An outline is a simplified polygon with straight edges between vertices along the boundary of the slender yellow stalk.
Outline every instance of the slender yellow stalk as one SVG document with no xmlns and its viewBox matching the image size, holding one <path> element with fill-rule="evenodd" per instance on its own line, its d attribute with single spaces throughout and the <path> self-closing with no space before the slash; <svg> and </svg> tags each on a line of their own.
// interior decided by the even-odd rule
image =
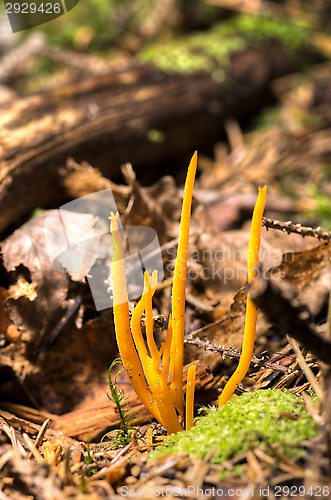
<svg viewBox="0 0 331 500">
<path fill-rule="evenodd" d="M 193 426 L 194 408 L 194 393 L 195 389 L 196 369 L 196 365 L 191 365 L 188 370 L 187 380 L 186 399 L 186 430 L 190 430 Z"/>
<path fill-rule="evenodd" d="M 168 379 L 170 367 L 170 353 L 172 338 L 172 315 L 170 314 L 169 316 L 168 327 L 165 341 L 162 345 L 160 351 L 162 350 L 163 357 L 162 358 L 162 371 L 165 377 Z"/>
<path fill-rule="evenodd" d="M 158 273 L 155 269 L 150 280 L 148 272 L 144 272 L 145 284 L 145 288 L 143 296 L 145 300 L 144 301 L 145 316 L 146 326 L 146 331 L 147 343 L 150 353 L 153 362 L 156 368 L 159 366 L 160 360 L 160 354 L 157 347 L 154 339 L 153 324 L 152 300 L 157 284 L 157 277 Z"/>
<path fill-rule="evenodd" d="M 177 416 L 175 405 L 170 388 L 168 386 L 168 374 L 163 372 L 160 366 L 160 357 L 154 341 L 153 334 L 152 305 L 152 296 L 155 290 L 152 291 L 148 281 L 149 279 L 148 273 L 145 273 L 145 280 L 147 284 L 148 291 L 145 295 L 146 331 L 146 335 L 152 358 L 152 365 L 151 370 L 147 369 L 145 373 L 148 383 L 154 397 L 162 419 L 169 434 L 180 431 L 182 429 Z"/>
<path fill-rule="evenodd" d="M 151 392 L 147 385 L 140 360 L 137 354 L 131 333 L 129 315 L 129 310 L 127 286 L 125 271 L 123 245 L 122 237 L 118 228 L 118 222 L 119 214 L 114 215 L 112 211 L 110 217 L 111 223 L 110 228 L 113 238 L 112 272 L 113 280 L 113 309 L 115 328 L 118 346 L 122 361 L 129 378 L 132 386 L 142 402 L 148 409 L 158 420 L 162 420 L 155 401 Z"/>
<path fill-rule="evenodd" d="M 250 365 L 253 353 L 256 330 L 257 309 L 248 294 L 247 298 L 245 327 L 242 350 L 241 356 L 236 370 L 225 386 L 219 398 L 218 404 L 219 408 L 226 404 L 231 397 L 237 387 L 246 375 Z M 259 254 L 263 213 L 265 208 L 267 192 L 267 186 L 262 187 L 264 188 L 259 187 L 258 198 L 253 213 L 248 256 L 248 281 L 250 282 L 255 276 L 255 267 L 258 263 L 259 259 Z"/>
<path fill-rule="evenodd" d="M 190 162 L 186 178 L 182 210 L 178 248 L 173 280 L 172 299 L 172 335 L 170 365 L 171 389 L 174 395 L 176 407 L 182 418 L 184 418 L 184 396 L 182 380 L 183 378 L 183 353 L 184 339 L 185 317 L 186 279 L 187 267 L 187 260 L 189 237 L 191 210 L 193 190 L 197 165 L 197 152 L 195 152 Z"/>
</svg>

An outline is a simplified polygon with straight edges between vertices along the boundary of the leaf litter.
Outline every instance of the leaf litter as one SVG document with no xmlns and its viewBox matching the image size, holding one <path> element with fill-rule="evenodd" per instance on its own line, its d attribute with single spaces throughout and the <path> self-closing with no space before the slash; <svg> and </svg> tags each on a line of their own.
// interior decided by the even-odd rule
<svg viewBox="0 0 331 500">
<path fill-rule="evenodd" d="M 4 305 L 2 309 L 5 324 L 4 335 L 7 344 L 2 348 L 2 367 L 11 368 L 11 377 L 3 386 L 5 394 L 11 394 L 10 389 L 14 383 L 20 385 L 25 398 L 15 398 L 3 405 L 2 418 L 6 419 L 16 439 L 11 446 L 3 444 L 3 471 L 6 477 L 15 477 L 24 483 L 26 491 L 42 498 L 48 498 L 40 484 L 46 475 L 50 489 L 57 498 L 69 498 L 77 486 L 96 498 L 115 494 L 116 485 L 132 484 L 134 487 L 163 484 L 162 477 L 168 477 L 167 470 L 180 471 L 189 478 L 192 467 L 202 467 L 203 459 L 190 459 L 190 466 L 185 454 L 163 460 L 164 466 L 147 464 L 148 449 L 155 446 L 159 439 L 156 434 L 147 445 L 133 437 L 125 453 L 106 451 L 108 445 L 88 444 L 65 437 L 68 430 L 70 436 L 84 438 L 88 443 L 88 421 L 97 421 L 92 434 L 95 440 L 116 425 L 116 411 L 105 398 L 109 361 L 117 356 L 112 320 L 108 312 L 79 323 L 77 309 L 74 320 L 66 323 L 52 343 L 40 352 L 34 353 L 41 329 L 28 330 L 28 318 L 37 314 L 45 300 L 45 280 L 51 280 L 52 268 L 46 278 L 35 261 L 35 253 L 25 254 L 15 242 L 16 255 L 8 256 L 13 240 L 10 236 L 2 246 L 3 259 L 13 283 L 4 294 Z M 310 237 L 304 239 L 298 235 L 290 235 L 263 230 L 262 241 L 268 251 L 261 260 L 266 273 L 277 279 L 289 281 L 296 288 L 299 298 L 310 306 L 315 317 L 324 317 L 323 312 L 327 298 L 330 273 L 330 253 L 328 245 Z M 188 301 L 189 315 L 191 325 L 189 338 L 207 340 L 208 344 L 225 346 L 240 350 L 244 323 L 246 292 L 245 260 L 236 262 L 235 257 L 230 265 L 244 270 L 239 281 L 216 279 L 193 279 L 189 280 L 188 297 L 192 295 L 202 303 L 200 307 L 194 305 L 194 301 Z M 282 386 L 296 392 L 308 387 L 300 370 L 291 368 L 295 363 L 295 357 L 289 350 L 285 339 L 259 314 L 255 355 L 262 359 L 266 358 L 289 368 L 292 376 L 285 381 L 286 375 L 264 366 L 253 368 L 244 385 L 239 386 L 239 393 L 254 387 L 273 388 L 284 379 Z M 216 249 L 242 256 L 246 253 L 249 229 L 233 230 L 220 234 L 208 217 L 206 209 L 196 200 L 192 220 L 189 266 L 201 265 L 205 274 L 216 264 L 222 270 L 228 271 L 229 261 L 219 259 L 207 262 L 198 259 L 208 247 L 204 241 L 210 241 Z M 206 377 L 196 397 L 205 405 L 215 400 L 225 374 L 231 375 L 234 365 L 231 356 L 209 353 L 197 345 L 186 345 L 186 363 L 196 360 L 204 367 L 208 364 L 215 377 Z M 52 300 L 49 304 L 55 318 L 63 318 L 72 298 L 74 282 L 67 272 L 52 282 Z M 33 436 L 46 417 L 52 419 L 51 429 L 45 433 L 44 441 L 52 451 L 45 452 L 45 447 L 34 450 L 33 471 L 22 466 L 28 462 L 25 431 Z M 144 190 L 134 203 L 144 203 L 145 221 L 160 228 L 156 218 L 162 218 L 164 207 L 159 205 L 155 216 L 154 207 L 157 201 L 141 201 L 149 197 L 146 190 L 136 183 L 134 191 Z M 120 385 L 129 396 L 128 409 L 138 412 L 137 424 L 150 420 L 130 389 L 126 378 L 121 376 Z M 168 285 L 157 296 L 158 313 L 166 315 L 170 298 Z M 211 463 L 207 468 L 215 483 L 219 485 L 221 470 Z M 168 228 L 165 239 L 171 241 L 176 223 L 168 215 L 165 220 Z M 270 466 L 267 459 L 256 451 L 262 474 L 266 474 Z M 44 215 L 27 222 L 27 231 L 38 230 Z M 86 289 L 79 308 L 85 308 L 81 315 L 87 314 L 89 308 Z M 175 253 L 164 252 L 164 262 L 170 266 Z M 240 468 L 248 473 L 251 465 L 246 452 L 247 466 L 244 462 Z M 234 480 L 231 476 L 220 483 L 229 488 Z M 43 315 L 44 331 L 49 332 L 48 317 Z M 316 374 L 318 366 L 315 360 L 307 358 Z M 280 457 L 273 461 L 273 467 L 282 469 Z M 287 474 L 293 469 L 298 473 L 295 463 L 290 462 Z M 29 414 L 28 409 L 31 404 L 40 409 Z M 35 432 L 28 425 L 29 419 L 35 423 Z M 179 195 L 177 201 L 177 217 L 180 204 Z M 13 343 L 13 331 L 18 333 Z M 19 451 L 19 442 L 25 451 Z M 183 489 L 188 487 L 182 479 Z M 79 288 L 75 293 L 83 295 Z"/>
<path fill-rule="evenodd" d="M 135 490 L 166 486 L 171 494 L 180 486 L 187 497 L 195 498 L 189 487 L 221 487 L 225 494 L 232 488 L 252 487 L 257 497 L 261 486 L 292 485 L 317 483 L 322 487 L 330 485 L 328 476 L 327 441 L 322 430 L 316 438 L 300 444 L 313 458 L 293 460 L 277 448 L 270 455 L 255 443 L 249 450 L 231 457 L 220 465 L 212 463 L 212 453 L 197 458 L 184 452 L 147 463 L 149 452 L 163 440 L 161 432 L 150 425 L 150 417 L 132 392 L 125 374 L 118 375 L 118 385 L 128 397 L 127 409 L 138 412 L 136 424 L 144 435 L 140 440 L 134 431 L 126 448 L 114 450 L 99 441 L 105 433 L 120 426 L 116 407 L 106 399 L 108 367 L 118 355 L 111 312 L 94 313 L 90 292 L 82 276 L 78 279 L 68 272 L 59 274 L 49 265 L 41 241 L 44 215 L 39 215 L 19 228 L 1 244 L 4 284 L 1 290 L 0 325 L 1 330 L 0 483 L 5 498 L 88 498 L 97 500 L 120 495 L 122 486 Z M 322 64 L 308 76 L 292 75 L 275 83 L 274 88 L 282 104 L 277 113 L 276 125 L 243 135 L 235 121 L 227 124 L 230 149 L 222 143 L 215 145 L 215 157 L 200 156 L 201 173 L 195 192 L 188 270 L 186 365 L 196 361 L 198 368 L 196 407 L 213 403 L 226 379 L 235 369 L 237 357 L 230 355 L 240 351 L 244 324 L 247 289 L 246 260 L 249 232 L 249 217 L 254 204 L 256 185 L 266 182 L 271 190 L 266 216 L 285 222 L 289 218 L 304 225 L 317 225 L 331 216 L 325 200 L 331 193 L 328 165 L 330 160 L 330 132 L 327 102 L 328 74 Z M 182 193 L 169 175 L 153 186 L 143 187 L 129 165 L 124 168 L 125 186 L 119 186 L 106 179 L 94 167 L 69 161 L 70 166 L 65 182 L 73 198 L 110 186 L 126 225 L 152 226 L 159 234 L 166 276 L 156 295 L 156 315 L 167 317 Z M 267 280 L 291 286 L 297 302 L 308 306 L 315 330 L 324 334 L 330 329 L 327 319 L 331 277 L 330 243 L 320 242 L 318 238 L 263 229 L 261 257 L 262 270 Z M 260 311 L 254 353 L 257 358 L 236 393 L 248 395 L 251 391 L 286 388 L 293 394 L 302 394 L 311 387 L 283 331 L 276 322 L 270 323 Z M 303 348 L 305 362 L 315 377 L 328 387 L 327 369 Z M 328 423 L 329 415 L 307 401 L 307 408 L 317 425 Z M 86 214 L 75 214 L 85 227 L 94 223 Z M 25 233 L 38 243 L 27 252 Z M 157 340 L 162 342 L 163 332 L 157 331 Z M 91 268 L 97 256 L 91 254 Z M 315 475 L 312 481 L 308 476 L 312 470 Z"/>
</svg>

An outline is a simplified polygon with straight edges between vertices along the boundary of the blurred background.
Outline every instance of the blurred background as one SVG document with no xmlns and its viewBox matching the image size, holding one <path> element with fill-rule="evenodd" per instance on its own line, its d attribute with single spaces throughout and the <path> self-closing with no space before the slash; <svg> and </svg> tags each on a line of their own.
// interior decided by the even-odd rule
<svg viewBox="0 0 331 500">
<path fill-rule="evenodd" d="M 185 175 L 192 153 L 198 149 L 199 157 L 191 226 L 186 332 L 197 332 L 216 344 L 241 349 L 247 276 L 247 253 L 251 216 L 259 185 L 268 184 L 266 217 L 331 230 L 331 5 L 327 0 L 99 0 L 79 1 L 76 5 L 66 0 L 67 12 L 42 25 L 43 13 L 17 14 L 11 19 L 15 33 L 3 8 L 0 15 L 0 234 L 2 258 L 0 269 L 3 303 L 2 369 L 4 397 L 42 409 L 57 415 L 83 408 L 91 412 L 89 428 L 76 426 L 76 417 L 66 423 L 71 436 L 98 436 L 109 423 L 94 418 L 104 403 L 109 364 L 117 355 L 111 311 L 97 315 L 84 277 L 77 283 L 70 274 L 55 273 L 43 248 L 45 210 L 57 208 L 72 200 L 110 187 L 125 226 L 147 226 L 155 229 L 159 237 L 166 277 L 154 299 L 158 313 L 168 318 L 171 295 L 171 283 Z M 263 229 L 261 261 L 266 270 L 277 266 L 302 294 L 317 322 L 325 321 L 330 279 L 326 241 L 315 238 Z M 259 316 L 255 353 L 289 353 L 286 339 Z M 230 374 L 233 364 L 214 354 L 185 346 L 186 362 L 197 360 L 209 365 L 220 381 L 226 366 Z M 58 429 L 65 433 L 65 421 L 54 417 Z M 201 398 L 205 403 L 216 398 L 215 392 Z M 84 232 L 92 221 L 87 220 L 78 227 Z M 30 253 L 21 235 L 32 241 Z M 280 262 L 288 251 L 294 260 Z M 15 12 L 23 2 L 10 5 Z M 115 418 L 111 408 L 107 418 Z"/>
<path fill-rule="evenodd" d="M 55 190 L 44 195 L 40 192 L 40 168 L 58 186 L 57 169 L 70 158 L 77 162 L 86 162 L 100 170 L 104 176 L 117 182 L 123 179 L 120 166 L 130 161 L 140 183 L 150 185 L 166 174 L 173 174 L 178 184 L 182 184 L 188 159 L 196 148 L 200 152 L 199 173 L 200 200 L 212 206 L 232 200 L 236 213 L 227 222 L 217 221 L 221 229 L 238 225 L 238 212 L 245 214 L 252 207 L 245 197 L 255 193 L 257 185 L 267 182 L 275 196 L 273 207 L 278 216 L 331 229 L 331 167 L 329 138 L 331 85 L 330 74 L 331 40 L 330 36 L 331 8 L 327 0 L 136 0 L 91 0 L 78 2 L 71 10 L 47 23 L 38 25 L 43 14 L 15 14 L 15 29 L 20 31 L 13 33 L 3 6 L 0 15 L 0 112 L 3 128 L 0 139 L 2 168 L 7 173 L 18 166 L 33 170 L 28 182 L 38 187 L 38 202 L 26 200 L 26 208 L 17 208 L 12 219 L 1 224 L 1 231 L 33 210 L 33 205 L 48 207 L 73 197 Z"/>
</svg>

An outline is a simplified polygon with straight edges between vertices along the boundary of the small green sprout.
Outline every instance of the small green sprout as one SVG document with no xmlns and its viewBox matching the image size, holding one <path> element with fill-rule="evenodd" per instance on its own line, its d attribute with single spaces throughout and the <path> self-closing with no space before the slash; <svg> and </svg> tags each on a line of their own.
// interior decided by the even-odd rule
<svg viewBox="0 0 331 500">
<path fill-rule="evenodd" d="M 131 442 L 131 432 L 137 429 L 132 424 L 135 418 L 130 418 L 137 412 L 132 412 L 128 413 L 128 408 L 124 409 L 122 405 L 129 398 L 124 396 L 124 390 L 118 391 L 117 382 L 118 375 L 124 370 L 120 370 L 115 376 L 112 382 L 111 372 L 114 366 L 121 362 L 121 358 L 116 358 L 110 366 L 108 373 L 109 388 L 107 391 L 107 397 L 116 404 L 120 419 L 120 428 L 110 432 L 105 435 L 102 440 L 106 437 L 110 437 L 110 447 L 115 449 L 124 447 Z M 110 435 L 114 433 L 114 437 Z"/>
<path fill-rule="evenodd" d="M 90 444 L 90 440 L 89 438 L 86 444 L 86 454 L 85 463 L 87 466 L 93 463 L 94 461 L 91 452 Z M 89 477 L 91 476 L 99 470 L 96 468 L 92 468 L 94 469 L 89 469 L 87 472 L 87 477 Z"/>
</svg>

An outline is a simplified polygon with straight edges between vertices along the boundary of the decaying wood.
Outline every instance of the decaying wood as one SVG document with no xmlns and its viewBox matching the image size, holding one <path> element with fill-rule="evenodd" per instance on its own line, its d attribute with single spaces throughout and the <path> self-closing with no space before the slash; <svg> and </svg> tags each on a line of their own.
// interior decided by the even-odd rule
<svg viewBox="0 0 331 500">
<path fill-rule="evenodd" d="M 53 429 L 71 437 L 78 437 L 83 440 L 88 439 L 88 435 L 92 438 L 100 437 L 108 430 L 112 428 L 118 428 L 120 421 L 117 411 L 114 404 L 105 399 L 105 403 L 97 407 L 91 408 L 87 410 L 79 410 L 70 412 L 60 416 L 54 416 L 52 423 Z M 127 401 L 127 407 L 129 412 L 137 412 L 135 423 L 139 425 L 150 422 L 153 418 L 146 408 L 142 404 L 134 392 L 132 393 Z M 196 382 L 196 394 L 200 391 L 204 391 L 204 387 L 212 382 L 213 377 L 206 367 L 202 366 L 199 362 L 195 362 L 197 367 Z M 184 367 L 183 382 L 184 390 L 186 390 L 187 375 L 188 365 Z M 212 392 L 212 400 L 208 399 L 208 390 L 206 394 L 205 404 L 216 398 L 213 390 Z"/>
<path fill-rule="evenodd" d="M 310 313 L 306 305 L 296 302 L 294 289 L 287 283 L 276 282 L 260 275 L 249 284 L 249 292 L 253 301 L 263 312 L 269 322 L 278 326 L 285 333 L 291 336 L 320 360 L 328 365 L 331 363 L 331 340 L 324 335 L 318 332 L 314 327 Z"/>
<path fill-rule="evenodd" d="M 138 66 L 116 73 L 100 76 L 72 85 L 17 99 L 0 108 L 0 232 L 27 215 L 37 206 L 51 206 L 71 197 L 63 186 L 66 173 L 65 162 L 71 155 L 77 161 L 87 161 L 101 170 L 105 176 L 110 178 L 119 174 L 119 165 L 128 161 L 133 163 L 135 170 L 168 161 L 175 156 L 186 158 L 188 152 L 212 143 L 223 129 L 224 120 L 230 115 L 241 117 L 262 106 L 269 97 L 268 84 L 275 78 L 283 75 L 291 69 L 290 60 L 279 44 L 272 42 L 261 48 L 251 48 L 233 56 L 227 79 L 220 85 L 209 74 L 203 73 L 188 75 L 166 75 L 149 66 Z M 159 142 L 151 141 L 147 132 L 152 129 L 160 130 L 163 140 Z"/>
<path fill-rule="evenodd" d="M 26 430 L 39 430 L 40 426 L 46 418 L 51 420 L 51 427 L 50 431 L 60 432 L 69 437 L 78 437 L 81 439 L 86 440 L 103 436 L 107 430 L 119 427 L 120 420 L 114 403 L 108 400 L 105 395 L 104 402 L 98 402 L 95 406 L 91 406 L 88 410 L 81 409 L 66 413 L 60 416 L 38 411 L 31 408 L 13 403 L 2 402 L 0 405 L 0 415 L 11 425 L 15 428 L 22 428 Z M 193 363 L 197 366 L 196 383 L 196 400 L 201 404 L 207 404 L 216 399 L 218 394 L 214 389 L 208 389 L 214 378 L 207 368 L 196 361 Z M 136 418 L 135 423 L 138 425 L 149 422 L 154 418 L 142 404 L 134 392 L 129 397 L 126 404 L 129 412 L 136 412 Z M 188 365 L 184 366 L 183 383 L 184 390 L 186 390 L 187 375 Z"/>
</svg>

